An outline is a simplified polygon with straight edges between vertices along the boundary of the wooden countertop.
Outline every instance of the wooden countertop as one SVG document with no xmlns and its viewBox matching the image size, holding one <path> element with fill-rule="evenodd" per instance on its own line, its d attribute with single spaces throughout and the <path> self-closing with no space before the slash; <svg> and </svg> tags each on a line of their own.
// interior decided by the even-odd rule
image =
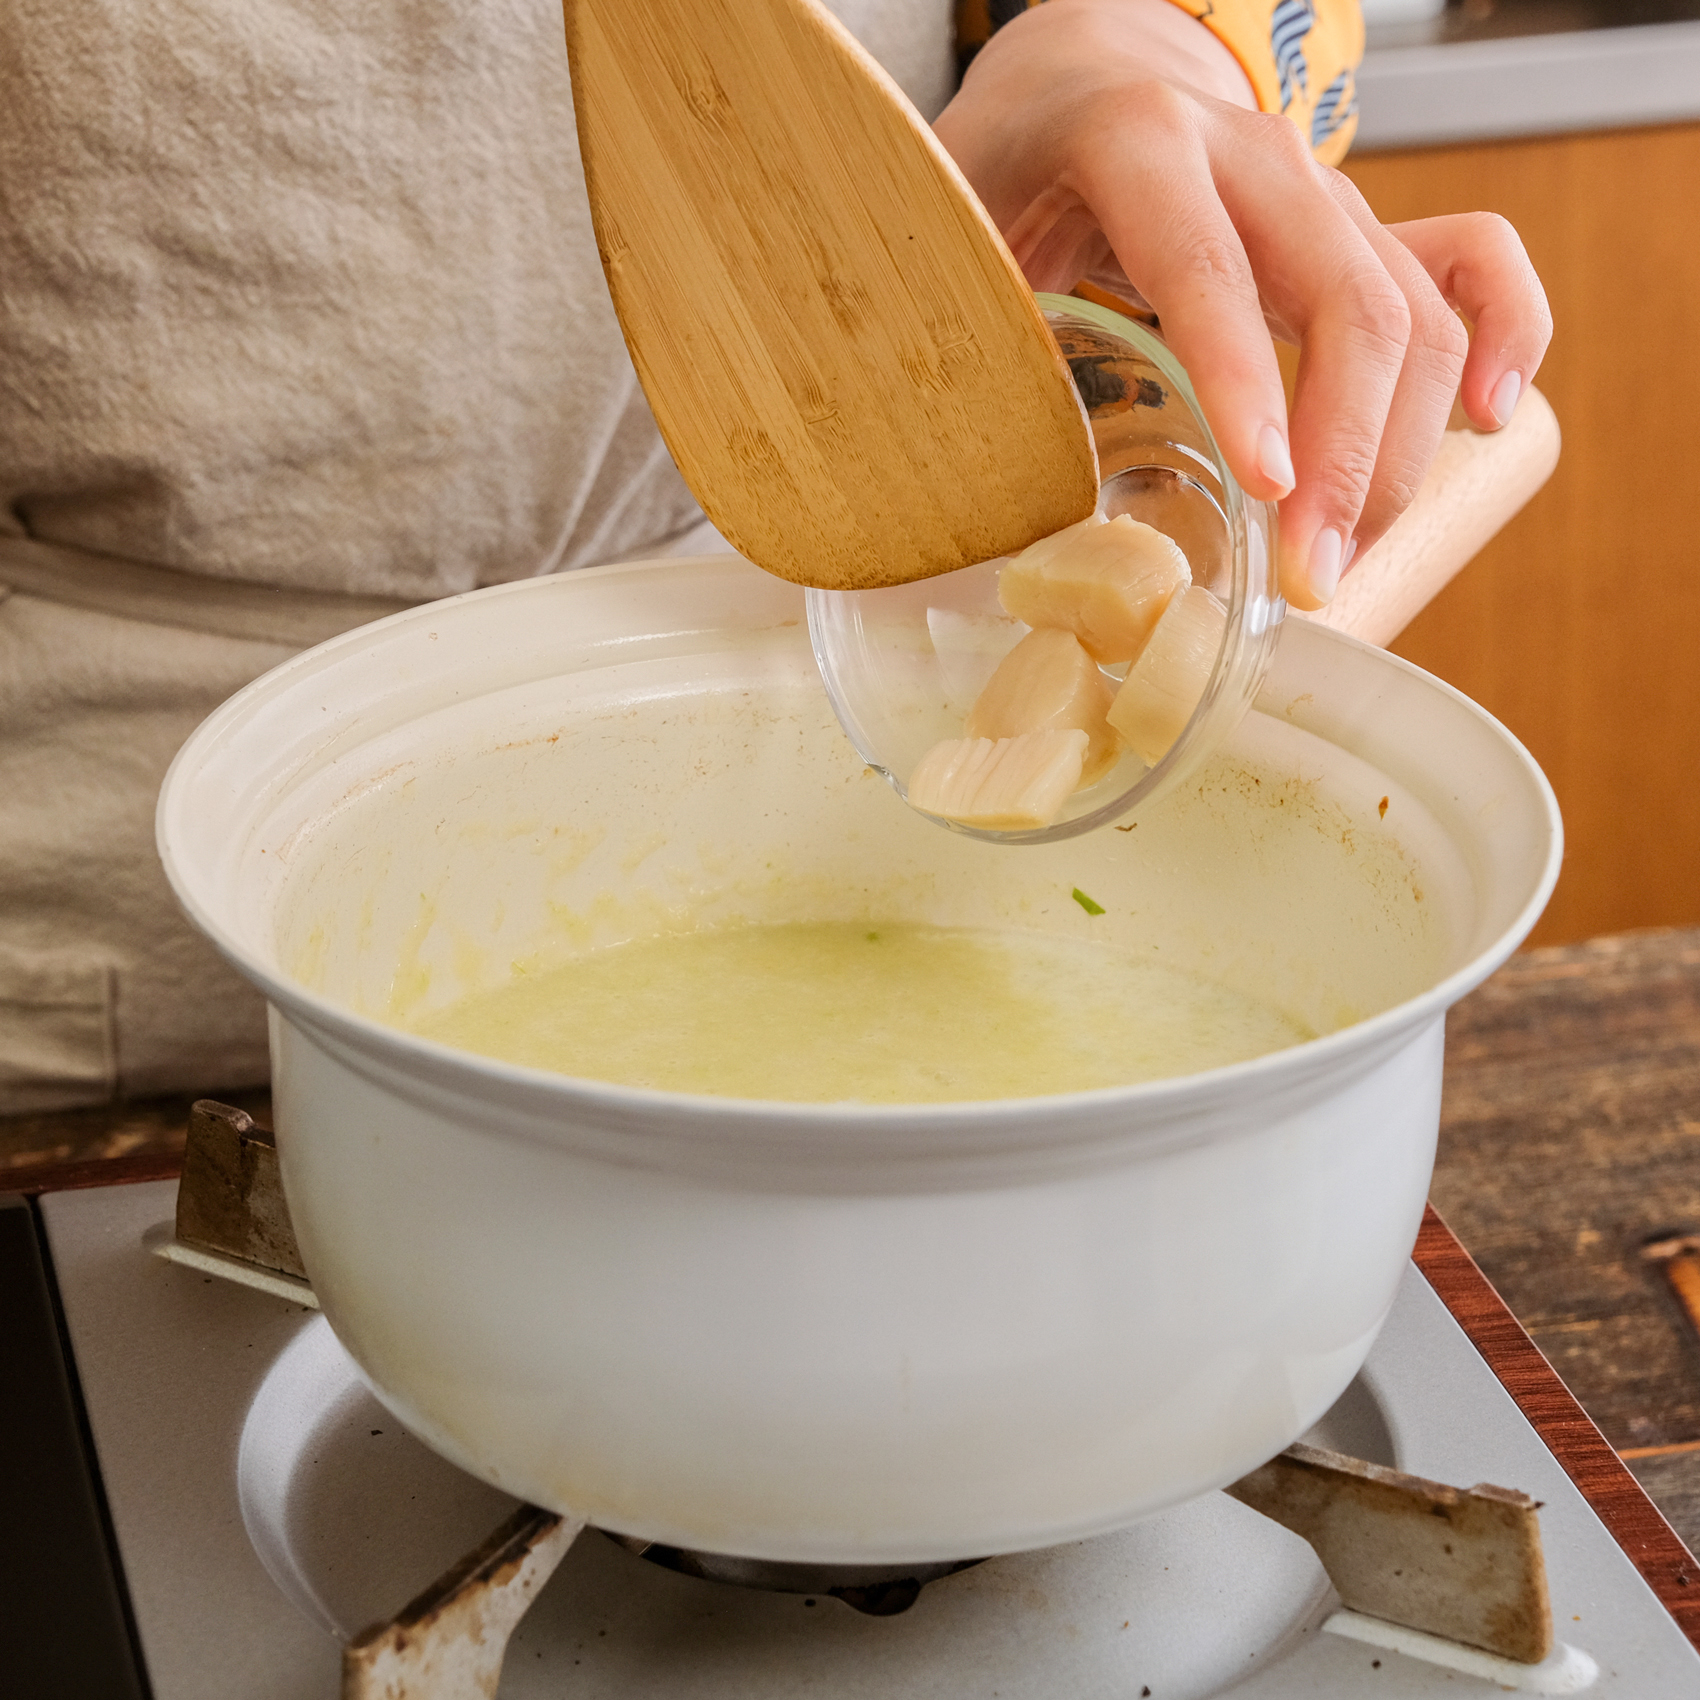
<svg viewBox="0 0 1700 1700">
<path fill-rule="evenodd" d="M 1665 1266 L 1642 1256 L 1646 1243 L 1700 1233 L 1700 928 L 1628 934 L 1521 953 L 1450 1016 L 1440 1150 L 1432 1191 L 1433 1203 L 1594 1422 L 1690 1547 L 1700 1547 L 1700 1329 L 1679 1301 Z M 28 1190 L 175 1174 L 189 1105 L 182 1099 L 0 1121 L 0 1190 Z M 1431 1217 L 1417 1258 L 1457 1314 L 1474 1306 L 1472 1334 L 1508 1385 L 1545 1372 L 1441 1225 Z M 1566 1399 L 1555 1397 L 1551 1421 L 1571 1427 L 1609 1497 L 1615 1463 Z M 263 1117 L 263 1093 L 214 1093 Z M 1694 1611 L 1678 1611 L 1700 1641 L 1700 1575 L 1694 1576 Z M 1662 1560 L 1677 1576 L 1681 1558 Z"/>
<path fill-rule="evenodd" d="M 1700 928 L 1626 934 L 1522 953 L 1453 1011 L 1449 1024 L 1440 1154 L 1431 1193 L 1433 1202 L 1556 1370 L 1690 1546 L 1700 1548 L 1700 1333 L 1678 1300 L 1663 1267 L 1642 1257 L 1646 1243 L 1700 1232 Z"/>
</svg>

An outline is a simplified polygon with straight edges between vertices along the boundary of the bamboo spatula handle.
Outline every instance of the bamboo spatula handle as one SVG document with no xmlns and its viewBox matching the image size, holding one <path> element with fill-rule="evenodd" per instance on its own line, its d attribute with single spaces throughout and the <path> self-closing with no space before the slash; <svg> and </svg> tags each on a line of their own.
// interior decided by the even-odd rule
<svg viewBox="0 0 1700 1700">
<path fill-rule="evenodd" d="M 1497 433 L 1483 434 L 1468 430 L 1448 431 L 1425 481 L 1408 509 L 1343 580 L 1334 601 L 1324 610 L 1306 617 L 1378 645 L 1389 644 L 1456 574 L 1538 491 L 1557 465 L 1561 434 L 1552 407 L 1533 387 L 1523 397 L 1510 422 Z"/>
</svg>

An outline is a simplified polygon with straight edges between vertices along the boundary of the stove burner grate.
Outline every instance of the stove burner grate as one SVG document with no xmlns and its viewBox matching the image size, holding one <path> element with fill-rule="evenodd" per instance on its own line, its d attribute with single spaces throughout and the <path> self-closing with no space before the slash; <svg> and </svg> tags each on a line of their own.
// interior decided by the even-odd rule
<svg viewBox="0 0 1700 1700">
<path fill-rule="evenodd" d="M 601 1534 L 633 1554 L 663 1568 L 709 1581 L 777 1593 L 836 1598 L 862 1614 L 879 1618 L 899 1615 L 913 1606 L 925 1584 L 985 1563 L 980 1558 L 907 1565 L 812 1564 L 763 1560 L 692 1551 L 600 1529 Z"/>
</svg>

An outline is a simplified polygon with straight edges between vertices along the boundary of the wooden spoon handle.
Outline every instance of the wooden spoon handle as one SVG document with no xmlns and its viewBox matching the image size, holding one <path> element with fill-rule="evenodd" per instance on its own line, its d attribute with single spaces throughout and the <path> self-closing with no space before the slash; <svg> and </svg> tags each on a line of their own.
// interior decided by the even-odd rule
<svg viewBox="0 0 1700 1700">
<path fill-rule="evenodd" d="M 1404 514 L 1345 577 L 1332 604 L 1309 618 L 1377 645 L 1387 645 L 1539 490 L 1557 465 L 1561 434 L 1552 407 L 1533 387 L 1522 398 L 1510 422 L 1500 432 L 1448 431 L 1421 489 Z"/>
</svg>

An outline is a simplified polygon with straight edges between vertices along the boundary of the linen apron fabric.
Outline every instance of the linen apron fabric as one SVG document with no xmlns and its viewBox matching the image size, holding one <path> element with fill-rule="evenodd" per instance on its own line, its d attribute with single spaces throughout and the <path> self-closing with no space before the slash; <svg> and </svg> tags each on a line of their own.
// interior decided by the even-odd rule
<svg viewBox="0 0 1700 1700">
<path fill-rule="evenodd" d="M 701 549 L 711 533 L 662 445 L 626 355 L 598 265 L 577 155 L 560 9 L 553 0 L 254 0 L 235 8 L 190 0 L 13 0 L 0 18 L 8 100 L 0 114 L 0 844 L 0 1114 L 68 1107 L 136 1093 L 240 1087 L 267 1076 L 263 1005 L 177 914 L 152 847 L 153 802 L 170 755 L 223 698 L 338 621 L 326 596 L 352 596 L 346 626 L 381 608 L 611 559 Z M 835 9 L 930 118 L 954 81 L 950 0 L 838 0 Z M 251 586 L 278 587 L 275 603 L 246 596 Z"/>
</svg>

